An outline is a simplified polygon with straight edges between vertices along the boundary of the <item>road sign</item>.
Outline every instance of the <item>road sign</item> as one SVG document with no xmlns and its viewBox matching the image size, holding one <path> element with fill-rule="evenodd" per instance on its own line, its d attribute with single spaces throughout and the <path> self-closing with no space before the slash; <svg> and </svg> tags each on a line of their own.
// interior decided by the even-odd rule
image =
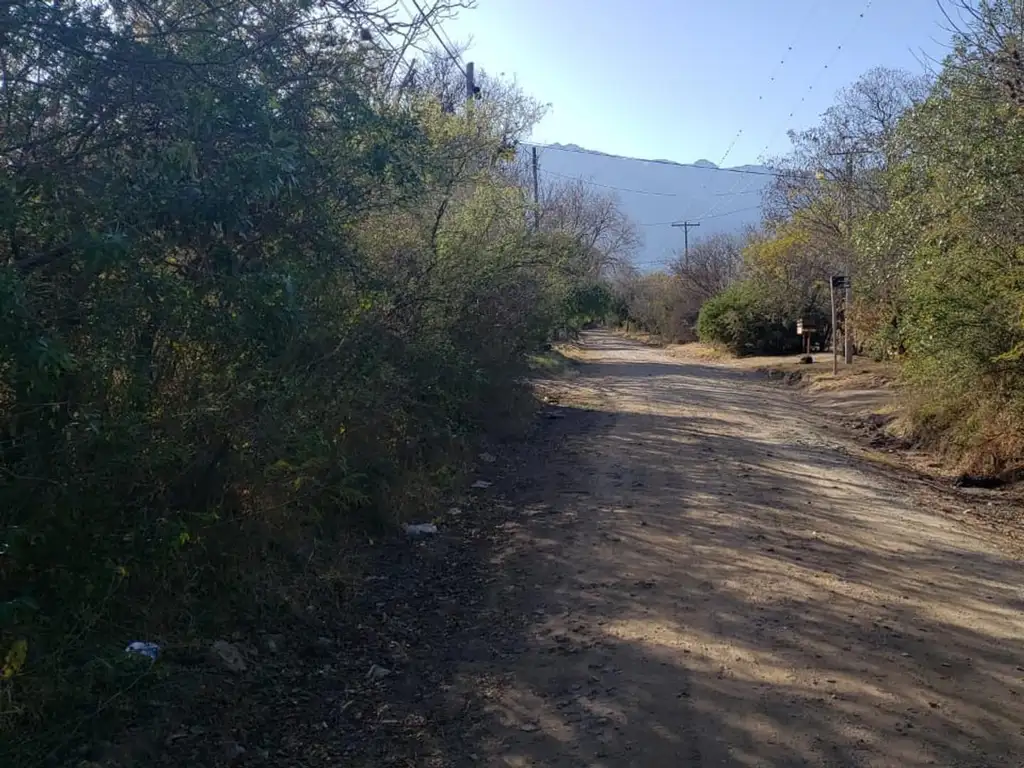
<svg viewBox="0 0 1024 768">
<path fill-rule="evenodd" d="M 801 335 L 813 333 L 816 331 L 816 328 L 812 326 L 806 325 L 804 319 L 798 319 L 796 329 L 797 335 Z"/>
<path fill-rule="evenodd" d="M 847 276 L 837 275 L 831 277 L 831 285 L 834 290 L 846 290 L 850 285 L 850 278 Z"/>
</svg>

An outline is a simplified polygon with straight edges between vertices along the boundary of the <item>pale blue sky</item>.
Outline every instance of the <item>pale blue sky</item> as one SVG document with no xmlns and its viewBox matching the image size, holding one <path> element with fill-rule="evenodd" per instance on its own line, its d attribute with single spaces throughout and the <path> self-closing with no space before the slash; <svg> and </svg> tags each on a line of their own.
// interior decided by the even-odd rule
<svg viewBox="0 0 1024 768">
<path fill-rule="evenodd" d="M 719 164 L 738 131 L 743 131 L 723 164 L 755 163 L 764 153 L 774 154 L 787 149 L 786 129 L 810 126 L 831 103 L 836 91 L 876 64 L 922 72 L 921 50 L 941 59 L 949 36 L 934 0 L 636 0 L 477 0 L 478 7 L 443 25 L 447 35 L 457 42 L 473 41 L 466 58 L 491 72 L 514 76 L 525 91 L 553 106 L 532 137 L 533 141 L 570 143 L 613 154 L 690 162 L 703 158 Z"/>
</svg>

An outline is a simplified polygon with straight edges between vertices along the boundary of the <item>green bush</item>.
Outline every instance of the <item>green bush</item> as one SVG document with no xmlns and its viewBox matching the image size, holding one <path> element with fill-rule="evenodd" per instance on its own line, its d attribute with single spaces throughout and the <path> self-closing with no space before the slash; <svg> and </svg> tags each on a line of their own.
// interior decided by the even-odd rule
<svg viewBox="0 0 1024 768">
<path fill-rule="evenodd" d="M 1021 309 L 1024 305 L 1024 207 L 1024 182 L 1019 165 L 1024 139 L 1020 93 L 1005 87 L 1024 72 L 1024 64 L 1003 50 L 1018 9 L 1000 0 L 983 6 L 965 30 L 928 98 L 902 116 L 888 151 L 899 160 L 883 177 L 889 207 L 861 223 L 861 246 L 894 290 L 876 297 L 873 308 L 886 324 L 882 340 L 901 354 L 912 423 L 921 442 L 941 447 L 972 471 L 994 473 L 1024 466 L 1024 326 Z M 1008 70 L 996 79 L 992 73 L 1004 67 Z"/>
<path fill-rule="evenodd" d="M 720 345 L 737 354 L 743 354 L 753 347 L 756 339 L 756 326 L 759 313 L 757 303 L 743 283 L 737 283 L 709 300 L 701 307 L 697 322 L 697 330 L 700 340 L 706 343 Z"/>
<path fill-rule="evenodd" d="M 47 752 L 66 718 L 96 711 L 123 677 L 88 673 L 122 656 L 123 643 L 135 637 L 180 643 L 218 631 L 222 623 L 288 603 L 291 587 L 309 594 L 311 552 L 341 552 L 338 533 L 355 526 L 385 526 L 434 506 L 482 428 L 512 413 L 523 397 L 527 355 L 559 328 L 584 322 L 605 310 L 602 291 L 586 280 L 578 242 L 528 231 L 525 198 L 496 161 L 508 140 L 491 104 L 452 115 L 425 93 L 382 99 L 376 85 L 383 67 L 355 42 L 360 18 L 345 4 L 221 2 L 157 4 L 127 1 L 116 3 L 16 3 L 4 10 L 4 47 L 12 77 L 4 79 L 0 195 L 0 763 L 31 762 Z"/>
<path fill-rule="evenodd" d="M 563 308 L 567 329 L 576 333 L 588 326 L 603 321 L 614 311 L 614 299 L 611 291 L 607 285 L 597 282 L 589 282 L 572 286 L 568 292 Z"/>
<path fill-rule="evenodd" d="M 697 323 L 698 336 L 702 342 L 721 346 L 738 355 L 761 354 L 787 354 L 801 351 L 801 337 L 797 336 L 795 319 L 774 313 L 756 294 L 754 285 L 749 282 L 738 282 L 705 303 L 700 310 Z M 815 316 L 807 316 L 807 321 L 816 322 Z"/>
</svg>

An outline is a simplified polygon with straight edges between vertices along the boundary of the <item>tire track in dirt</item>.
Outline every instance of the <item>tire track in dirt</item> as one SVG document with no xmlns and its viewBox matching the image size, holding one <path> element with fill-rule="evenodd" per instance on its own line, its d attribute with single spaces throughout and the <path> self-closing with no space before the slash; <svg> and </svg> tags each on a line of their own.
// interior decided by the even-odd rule
<svg viewBox="0 0 1024 768">
<path fill-rule="evenodd" d="M 814 422 L 801 417 L 788 394 L 740 371 L 675 358 L 601 332 L 587 337 L 581 376 L 570 387 L 567 403 L 598 410 L 597 424 L 521 477 L 503 547 L 491 560 L 499 575 L 491 601 L 521 618 L 504 642 L 516 651 L 464 667 L 463 682 L 498 681 L 483 700 L 487 737 L 475 758 L 492 766 L 1018 766 L 1024 754 L 1024 603 L 1017 562 L 991 535 L 972 532 L 922 506 L 929 499 L 842 453 Z"/>
</svg>

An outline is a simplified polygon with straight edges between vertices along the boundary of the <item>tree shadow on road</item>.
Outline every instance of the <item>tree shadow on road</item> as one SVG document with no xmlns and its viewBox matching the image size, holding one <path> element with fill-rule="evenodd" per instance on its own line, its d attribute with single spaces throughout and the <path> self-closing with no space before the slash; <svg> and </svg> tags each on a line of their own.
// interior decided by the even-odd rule
<svg viewBox="0 0 1024 768">
<path fill-rule="evenodd" d="M 795 415 L 783 396 L 752 383 L 739 394 L 725 379 L 734 372 L 658 363 L 629 366 L 603 363 L 592 370 L 586 383 L 628 405 L 506 487 L 515 503 L 500 546 L 490 555 L 497 579 L 490 603 L 517 620 L 501 640 L 465 662 L 462 689 L 486 715 L 473 732 L 496 765 L 994 766 L 1015 764 L 1024 753 L 1020 565 L 965 531 L 955 535 L 939 514 L 915 509 L 913 501 L 822 443 L 770 440 L 746 433 L 737 413 L 753 413 L 781 424 Z M 686 406 L 707 414 L 667 416 L 643 404 L 680 385 L 686 387 Z M 471 694 L 477 674 L 503 681 L 480 700 Z M 594 417 L 564 409 L 565 425 Z"/>
</svg>

